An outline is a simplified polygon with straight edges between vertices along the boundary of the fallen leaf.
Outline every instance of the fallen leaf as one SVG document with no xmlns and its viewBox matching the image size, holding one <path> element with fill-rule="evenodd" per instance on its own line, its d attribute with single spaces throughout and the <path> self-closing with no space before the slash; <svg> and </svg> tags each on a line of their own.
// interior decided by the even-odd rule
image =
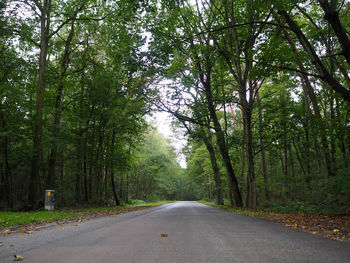
<svg viewBox="0 0 350 263">
<path fill-rule="evenodd" d="M 335 233 L 341 231 L 337 229 L 333 229 L 333 233 L 334 231 Z"/>
<path fill-rule="evenodd" d="M 163 237 L 167 237 L 169 236 L 165 233 L 161 233 L 160 236 Z"/>
<path fill-rule="evenodd" d="M 20 233 L 26 233 L 28 232 L 24 229 L 26 228 L 20 228 Z"/>
<path fill-rule="evenodd" d="M 13 261 L 20 261 L 24 259 L 23 256 L 19 255 L 14 255 Z"/>
<path fill-rule="evenodd" d="M 312 234 L 318 234 L 318 232 L 317 231 L 313 231 Z"/>
<path fill-rule="evenodd" d="M 64 230 L 63 226 L 61 229 L 62 230 Z"/>
<path fill-rule="evenodd" d="M 4 231 L 3 229 L 3 233 L 9 233 L 11 231 L 9 229 L 5 229 Z"/>
<path fill-rule="evenodd" d="M 34 231 L 28 231 L 25 233 L 30 234 L 34 233 L 32 232 Z"/>
<path fill-rule="evenodd" d="M 79 223 L 83 221 L 80 219 L 76 221 Z"/>
<path fill-rule="evenodd" d="M 3 245 L 0 241 L 0 246 L 4 246 Z"/>
<path fill-rule="evenodd" d="M 10 244 L 11 249 L 13 247 L 15 246 L 12 244 Z"/>
</svg>

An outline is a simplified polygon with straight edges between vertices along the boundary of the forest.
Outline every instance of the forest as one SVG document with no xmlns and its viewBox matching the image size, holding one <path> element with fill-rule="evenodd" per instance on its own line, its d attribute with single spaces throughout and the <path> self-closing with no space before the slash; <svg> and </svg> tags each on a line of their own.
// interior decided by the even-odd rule
<svg viewBox="0 0 350 263">
<path fill-rule="evenodd" d="M 343 0 L 280 0 L 276 1 L 248 0 L 77 0 L 63 1 L 41 0 L 0 0 L 0 209 L 17 211 L 43 208 L 44 189 L 55 189 L 57 207 L 118 205 L 137 201 L 176 200 L 215 200 L 218 205 L 227 202 L 233 207 L 255 209 L 275 209 L 330 214 L 350 214 L 350 2 Z M 187 142 L 181 153 L 157 129 L 148 117 L 157 112 L 167 112 L 171 117 L 174 136 L 186 136 Z M 186 168 L 179 166 L 179 153 L 186 157 Z"/>
</svg>

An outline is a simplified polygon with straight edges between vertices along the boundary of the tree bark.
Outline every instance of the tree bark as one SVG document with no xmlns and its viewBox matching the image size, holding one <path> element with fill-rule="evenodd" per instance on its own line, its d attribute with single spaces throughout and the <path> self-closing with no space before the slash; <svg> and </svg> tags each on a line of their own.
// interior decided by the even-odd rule
<svg viewBox="0 0 350 263">
<path fill-rule="evenodd" d="M 243 205 L 240 191 L 239 191 L 237 178 L 236 177 L 230 159 L 228 149 L 226 144 L 225 137 L 218 119 L 216 113 L 215 107 L 213 101 L 211 89 L 209 82 L 202 82 L 204 85 L 206 97 L 211 118 L 213 121 L 216 134 L 217 143 L 224 162 L 225 166 L 232 188 L 235 201 L 237 207 L 242 207 Z M 207 78 L 210 78 L 208 73 Z"/>
<path fill-rule="evenodd" d="M 201 126 L 202 132 L 201 130 L 203 140 L 208 151 L 210 157 L 211 165 L 213 170 L 215 183 L 216 196 L 218 205 L 223 205 L 224 203 L 222 191 L 221 176 L 219 166 L 218 166 L 214 147 L 213 147 L 211 138 L 210 133 L 210 131 L 208 131 L 208 135 L 207 137 L 206 133 L 202 127 Z"/>
<path fill-rule="evenodd" d="M 62 98 L 64 86 L 63 83 L 68 66 L 69 60 L 69 52 L 70 46 L 72 42 L 74 34 L 74 20 L 73 20 L 69 34 L 66 42 L 62 60 L 60 68 L 59 84 L 57 88 L 56 101 L 55 105 L 54 120 L 52 127 L 52 140 L 50 155 L 49 160 L 48 183 L 48 187 L 51 189 L 55 188 L 56 175 L 57 151 L 58 145 L 57 147 L 57 142 L 60 132 L 60 125 L 62 110 Z"/>
<path fill-rule="evenodd" d="M 6 135 L 4 136 L 3 137 L 3 153 L 2 151 L 3 157 L 3 172 L 4 176 L 3 177 L 4 181 L 5 195 L 6 201 L 9 208 L 13 208 L 13 198 L 12 194 L 13 190 L 13 185 L 11 171 L 8 158 L 8 136 Z M 0 117 L 2 129 L 1 130 L 2 132 L 6 132 L 7 130 L 3 111 L 1 105 L 0 106 Z"/>
<path fill-rule="evenodd" d="M 40 167 L 40 159 L 42 151 L 42 130 L 43 108 L 43 93 L 45 92 L 46 84 L 46 66 L 48 46 L 49 38 L 50 24 L 51 4 L 51 0 L 44 0 L 41 8 L 40 21 L 40 48 L 39 71 L 38 86 L 36 104 L 36 110 L 34 116 L 34 125 L 33 150 L 31 166 L 31 171 L 29 183 L 28 194 L 28 203 L 32 208 L 36 208 L 38 205 L 39 197 L 40 179 L 39 175 Z"/>
<path fill-rule="evenodd" d="M 270 200 L 270 196 L 268 184 L 268 178 L 267 167 L 265 149 L 264 134 L 263 129 L 264 131 L 263 119 L 261 103 L 260 95 L 258 90 L 256 93 L 257 104 L 258 108 L 259 129 L 259 138 L 261 151 L 262 171 L 263 176 L 264 180 L 265 196 L 266 200 Z"/>
<path fill-rule="evenodd" d="M 110 173 L 111 185 L 114 199 L 116 206 L 119 206 L 120 204 L 120 202 L 116 192 L 115 184 L 114 179 L 114 150 L 115 134 L 115 130 L 113 130 L 112 137 L 111 145 L 110 160 Z"/>
<path fill-rule="evenodd" d="M 252 109 L 249 104 L 245 106 L 247 107 L 242 106 L 243 115 L 244 121 L 244 132 L 246 144 L 247 160 L 247 198 L 246 203 L 249 208 L 254 209 L 256 208 L 256 199 L 255 178 L 254 169 L 253 150 L 253 146 L 252 129 L 251 125 L 252 117 Z"/>
<path fill-rule="evenodd" d="M 81 152 L 82 154 L 81 143 L 82 138 L 80 131 L 77 136 L 77 149 L 76 147 L 77 153 L 77 166 L 75 182 L 75 202 L 79 204 L 81 201 L 81 189 L 80 191 L 81 181 L 82 163 Z"/>
</svg>

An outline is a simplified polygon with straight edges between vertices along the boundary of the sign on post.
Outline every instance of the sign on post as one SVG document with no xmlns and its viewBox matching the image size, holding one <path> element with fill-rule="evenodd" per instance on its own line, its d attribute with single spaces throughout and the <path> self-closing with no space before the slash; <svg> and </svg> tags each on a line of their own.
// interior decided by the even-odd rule
<svg viewBox="0 0 350 263">
<path fill-rule="evenodd" d="M 55 190 L 46 190 L 45 193 L 45 210 L 51 211 L 54 210 L 55 198 Z"/>
</svg>

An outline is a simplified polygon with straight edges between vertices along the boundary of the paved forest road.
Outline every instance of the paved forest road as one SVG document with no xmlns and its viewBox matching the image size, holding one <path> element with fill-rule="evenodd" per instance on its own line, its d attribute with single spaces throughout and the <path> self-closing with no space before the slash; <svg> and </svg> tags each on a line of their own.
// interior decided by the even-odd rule
<svg viewBox="0 0 350 263">
<path fill-rule="evenodd" d="M 0 249 L 0 262 L 12 262 L 13 253 L 24 256 L 23 263 L 58 262 L 72 263 L 79 262 L 113 263 L 142 262 L 160 263 L 171 262 L 241 262 L 245 263 L 298 262 L 350 262 L 350 244 L 326 239 L 310 234 L 280 226 L 264 220 L 231 213 L 194 202 L 177 202 L 146 210 L 133 212 L 115 217 L 107 217 L 84 222 L 78 226 L 70 225 L 65 225 L 63 230 L 59 226 L 39 231 L 29 235 L 25 234 L 15 234 L 0 238 L 3 245 Z M 169 237 L 160 237 L 160 233 L 167 233 Z"/>
</svg>

